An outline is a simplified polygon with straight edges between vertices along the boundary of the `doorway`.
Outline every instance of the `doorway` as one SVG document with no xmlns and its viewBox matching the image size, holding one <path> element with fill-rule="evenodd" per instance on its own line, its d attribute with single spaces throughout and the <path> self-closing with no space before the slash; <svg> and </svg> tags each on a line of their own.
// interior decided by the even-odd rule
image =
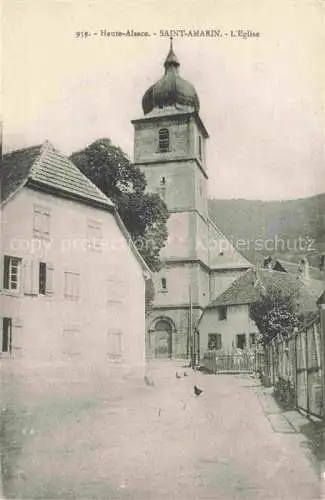
<svg viewBox="0 0 325 500">
<path fill-rule="evenodd" d="M 155 325 L 155 357 L 160 358 L 170 358 L 172 355 L 172 327 L 170 323 L 166 320 L 159 320 Z"/>
</svg>

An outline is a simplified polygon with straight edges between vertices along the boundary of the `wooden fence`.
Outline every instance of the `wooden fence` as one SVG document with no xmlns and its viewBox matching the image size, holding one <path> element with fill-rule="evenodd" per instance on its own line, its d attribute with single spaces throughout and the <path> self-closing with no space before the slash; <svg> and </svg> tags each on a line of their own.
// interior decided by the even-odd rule
<svg viewBox="0 0 325 500">
<path fill-rule="evenodd" d="M 324 379 L 322 367 L 321 322 L 319 312 L 314 312 L 301 330 L 295 332 L 289 337 L 285 339 L 278 338 L 273 340 L 265 349 L 260 346 L 254 351 L 236 351 L 228 353 L 214 351 L 210 351 L 204 355 L 203 366 L 211 373 L 259 373 L 263 383 L 269 386 L 273 386 L 288 393 L 287 398 L 290 403 L 309 414 L 323 419 L 323 407 Z"/>
<path fill-rule="evenodd" d="M 321 333 L 320 320 L 319 314 L 315 314 L 313 318 L 307 323 L 304 328 L 296 332 L 290 337 L 286 339 L 277 339 L 272 341 L 259 355 L 257 364 L 258 368 L 262 375 L 262 379 L 265 384 L 275 386 L 280 381 L 290 386 L 295 394 L 295 406 L 309 414 L 322 418 L 323 414 L 323 386 L 322 363 Z"/>
<path fill-rule="evenodd" d="M 257 362 L 256 355 L 255 351 L 251 351 L 233 352 L 227 353 L 215 351 L 210 351 L 204 355 L 203 365 L 209 372 L 214 373 L 254 373 L 257 369 Z"/>
</svg>

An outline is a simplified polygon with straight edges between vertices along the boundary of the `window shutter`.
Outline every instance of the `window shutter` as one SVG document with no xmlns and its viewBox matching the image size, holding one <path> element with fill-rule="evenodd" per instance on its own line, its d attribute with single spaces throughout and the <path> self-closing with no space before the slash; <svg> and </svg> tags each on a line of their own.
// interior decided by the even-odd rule
<svg viewBox="0 0 325 500">
<path fill-rule="evenodd" d="M 24 294 L 32 294 L 32 290 L 31 271 L 32 273 L 31 265 L 31 261 L 24 258 L 23 263 L 22 271 L 23 277 L 22 275 L 23 283 L 23 288 Z"/>
<path fill-rule="evenodd" d="M 3 289 L 4 285 L 4 256 L 2 255 L 0 255 L 0 289 Z"/>
<path fill-rule="evenodd" d="M 54 268 L 52 264 L 48 263 L 47 265 L 46 284 L 46 294 L 51 295 L 53 294 L 54 290 Z"/>
<path fill-rule="evenodd" d="M 42 229 L 42 214 L 40 210 L 35 208 L 34 208 L 33 227 L 34 233 L 39 234 L 41 233 Z"/>
<path fill-rule="evenodd" d="M 39 283 L 39 263 L 40 262 L 32 260 L 34 261 L 31 261 L 31 293 L 34 295 L 38 295 Z"/>
<path fill-rule="evenodd" d="M 9 275 L 10 257 L 8 256 L 4 256 L 4 260 L 3 275 L 3 288 L 8 289 L 9 289 Z"/>
</svg>

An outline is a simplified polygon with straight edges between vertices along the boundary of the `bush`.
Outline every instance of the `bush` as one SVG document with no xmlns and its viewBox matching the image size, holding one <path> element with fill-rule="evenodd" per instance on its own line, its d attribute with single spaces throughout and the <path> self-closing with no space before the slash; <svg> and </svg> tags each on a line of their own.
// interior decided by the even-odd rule
<svg viewBox="0 0 325 500">
<path fill-rule="evenodd" d="M 274 387 L 274 394 L 275 398 L 283 408 L 287 409 L 287 410 L 296 408 L 296 392 L 294 384 L 290 380 L 286 380 L 279 378 L 276 383 Z"/>
</svg>

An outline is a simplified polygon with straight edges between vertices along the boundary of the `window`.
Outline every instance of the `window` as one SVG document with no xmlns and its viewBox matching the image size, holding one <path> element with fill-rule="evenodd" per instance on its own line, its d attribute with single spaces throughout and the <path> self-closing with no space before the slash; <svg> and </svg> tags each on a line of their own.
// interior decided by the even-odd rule
<svg viewBox="0 0 325 500">
<path fill-rule="evenodd" d="M 48 208 L 34 205 L 33 224 L 33 232 L 35 236 L 43 238 L 48 238 L 50 234 L 50 212 Z"/>
<path fill-rule="evenodd" d="M 121 277 L 112 275 L 107 280 L 107 303 L 116 302 L 122 303 L 124 301 L 126 293 L 125 287 L 125 283 Z"/>
<path fill-rule="evenodd" d="M 112 332 L 109 331 L 107 335 L 107 341 L 108 345 L 107 350 L 108 357 L 109 359 L 118 361 L 122 359 L 122 334 L 120 331 L 116 331 Z"/>
<path fill-rule="evenodd" d="M 199 156 L 201 160 L 202 158 L 202 139 L 200 135 L 199 137 L 198 145 L 199 147 Z"/>
<path fill-rule="evenodd" d="M 218 350 L 222 349 L 222 335 L 220 334 L 208 334 L 208 349 L 211 350 Z"/>
<path fill-rule="evenodd" d="M 81 345 L 80 330 L 78 326 L 68 326 L 63 330 L 62 347 L 62 353 L 68 358 L 79 357 L 81 354 Z"/>
<path fill-rule="evenodd" d="M 236 347 L 239 349 L 244 349 L 246 346 L 246 335 L 244 334 L 237 334 L 236 337 Z"/>
<path fill-rule="evenodd" d="M 92 250 L 100 251 L 101 249 L 102 237 L 102 230 L 101 223 L 96 221 L 89 221 L 88 223 L 87 230 L 88 248 Z"/>
<path fill-rule="evenodd" d="M 166 182 L 166 178 L 164 175 L 162 178 L 161 176 L 160 182 L 160 186 L 165 186 Z"/>
<path fill-rule="evenodd" d="M 220 321 L 228 319 L 227 318 L 227 308 L 226 306 L 222 306 L 218 308 L 218 312 L 219 318 Z"/>
<path fill-rule="evenodd" d="M 159 130 L 159 152 L 165 152 L 169 151 L 170 144 L 169 137 L 169 131 L 167 128 L 163 128 Z"/>
<path fill-rule="evenodd" d="M 167 282 L 166 278 L 162 278 L 161 281 L 161 290 L 163 291 L 167 291 Z"/>
<path fill-rule="evenodd" d="M 254 333 L 250 333 L 249 336 L 249 344 L 250 348 L 254 347 L 256 344 L 256 334 Z"/>
<path fill-rule="evenodd" d="M 10 291 L 14 291 L 18 292 L 20 288 L 21 263 L 21 259 L 14 257 L 8 256 L 4 256 L 4 269 L 3 284 L 3 288 Z"/>
<path fill-rule="evenodd" d="M 12 319 L 10 318 L 4 317 L 2 323 L 2 333 L 1 348 L 1 352 L 6 353 L 11 352 L 12 348 Z"/>
<path fill-rule="evenodd" d="M 70 300 L 78 300 L 80 297 L 80 275 L 79 273 L 71 272 L 65 272 L 64 275 L 64 292 L 65 298 L 69 299 Z"/>
<path fill-rule="evenodd" d="M 40 262 L 39 267 L 39 294 L 44 295 L 46 294 L 46 264 L 42 262 Z"/>
</svg>

